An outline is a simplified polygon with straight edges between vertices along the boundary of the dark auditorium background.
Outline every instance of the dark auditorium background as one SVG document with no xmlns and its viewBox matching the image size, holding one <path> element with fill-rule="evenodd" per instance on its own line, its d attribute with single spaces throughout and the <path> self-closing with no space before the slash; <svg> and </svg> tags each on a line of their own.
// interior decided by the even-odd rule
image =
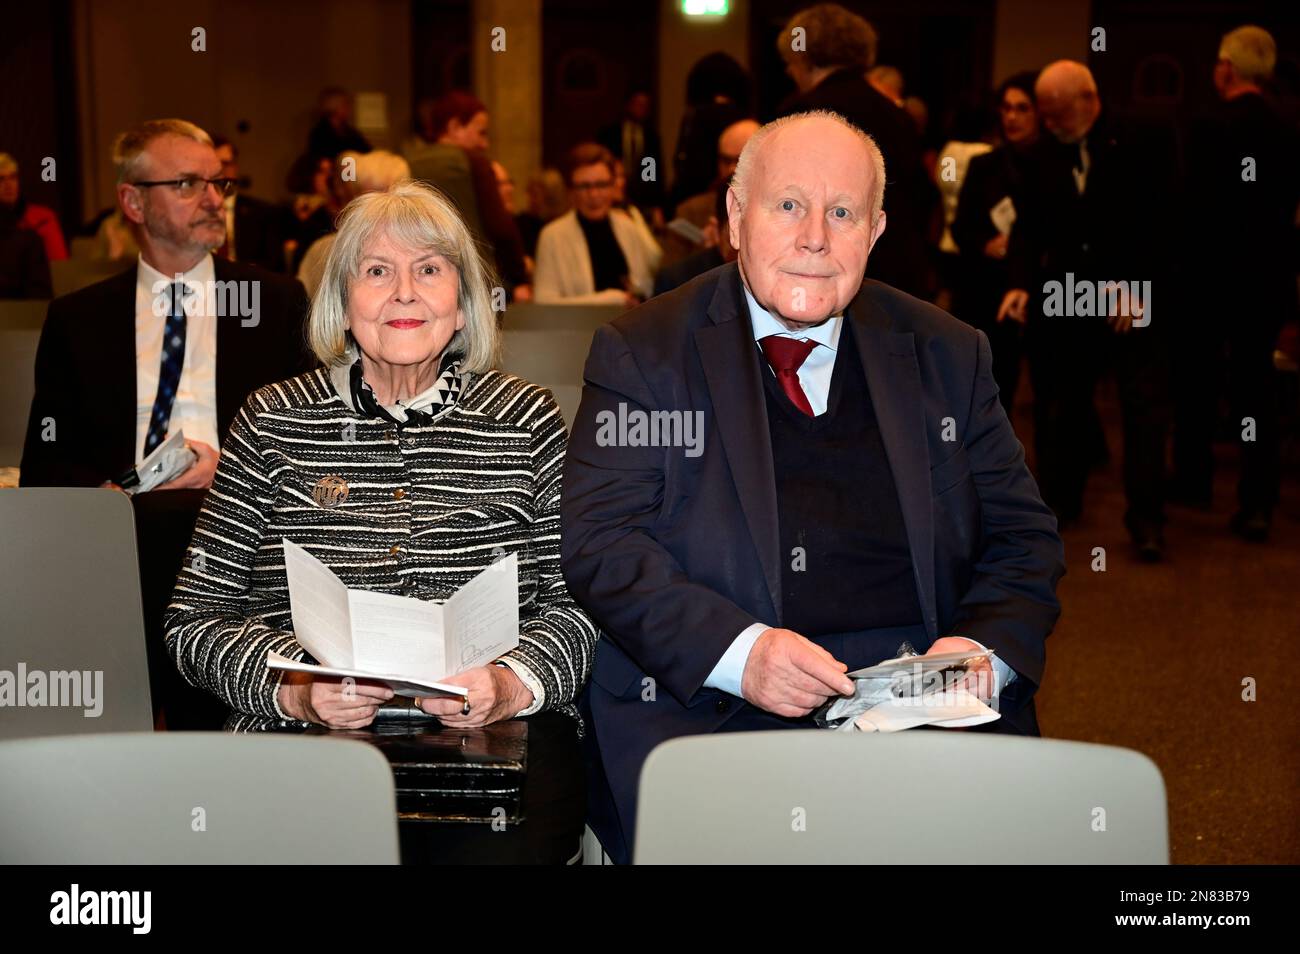
<svg viewBox="0 0 1300 954">
<path fill-rule="evenodd" d="M 591 0 L 548 0 L 538 3 L 467 3 L 408 0 L 367 0 L 363 17 L 352 0 L 172 3 L 56 0 L 48 3 L 13 5 L 6 13 L 0 118 L 6 149 L 28 170 L 52 154 L 71 166 L 54 184 L 26 175 L 23 186 L 31 200 L 56 209 L 68 232 L 112 202 L 112 169 L 105 157 L 115 132 L 141 116 L 179 115 L 238 138 L 245 190 L 270 200 L 282 196 L 284 175 L 314 122 L 316 94 L 328 85 L 386 94 L 389 132 L 374 145 L 396 148 L 410 132 L 413 103 L 454 88 L 472 88 L 495 116 L 493 153 L 522 183 L 533 165 L 557 165 L 566 147 L 617 116 L 627 89 L 648 87 L 661 140 L 674 143 L 683 107 L 686 70 L 700 56 L 721 49 L 749 66 L 756 79 L 759 116 L 769 115 L 793 86 L 782 70 L 772 37 L 802 4 L 796 0 L 736 0 L 720 23 L 686 22 L 673 0 L 614 4 Z M 897 66 L 937 121 L 967 91 L 989 90 L 1014 71 L 1038 68 L 1053 57 L 1087 61 L 1108 104 L 1170 116 L 1208 104 L 1214 95 L 1205 58 L 1221 34 L 1238 23 L 1257 22 L 1272 31 L 1279 46 L 1279 73 L 1294 75 L 1298 18 L 1287 3 L 1076 2 L 886 0 L 851 6 L 869 16 L 880 38 L 877 62 Z M 471 40 L 499 23 L 506 26 L 515 45 L 508 58 L 472 57 Z M 208 30 L 208 53 L 199 56 L 177 40 L 199 23 Z M 1108 51 L 1090 56 L 1090 29 L 1108 27 Z"/>
</svg>

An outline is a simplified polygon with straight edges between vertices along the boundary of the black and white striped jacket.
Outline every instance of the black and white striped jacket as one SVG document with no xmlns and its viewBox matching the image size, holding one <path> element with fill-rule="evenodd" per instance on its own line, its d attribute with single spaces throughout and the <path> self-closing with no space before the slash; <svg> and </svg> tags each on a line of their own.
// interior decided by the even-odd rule
<svg viewBox="0 0 1300 954">
<path fill-rule="evenodd" d="M 519 555 L 520 645 L 502 658 L 534 693 L 535 702 L 523 715 L 542 709 L 568 709 L 587 678 L 598 632 L 569 595 L 559 565 L 561 476 L 567 437 L 560 410 L 549 391 L 501 371 L 461 377 L 459 398 L 430 419 L 397 428 L 392 421 L 358 414 L 323 369 L 254 391 L 233 423 L 165 619 L 167 649 L 187 682 L 215 693 L 239 715 L 286 719 L 276 700 L 281 674 L 265 665 L 268 649 L 297 660 L 306 654 L 293 637 L 281 538 L 288 537 L 329 566 L 348 587 L 444 600 L 505 552 Z M 316 488 L 336 488 L 334 498 Z"/>
</svg>

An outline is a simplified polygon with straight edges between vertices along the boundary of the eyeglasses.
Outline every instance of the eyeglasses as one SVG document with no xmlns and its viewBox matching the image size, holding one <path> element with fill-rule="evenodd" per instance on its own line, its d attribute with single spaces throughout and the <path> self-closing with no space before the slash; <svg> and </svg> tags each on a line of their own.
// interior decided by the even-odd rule
<svg viewBox="0 0 1300 954">
<path fill-rule="evenodd" d="M 168 180 L 138 181 L 130 184 L 140 187 L 146 187 L 169 186 L 175 189 L 178 196 L 182 199 L 191 199 L 205 191 L 208 185 L 214 186 L 221 197 L 226 197 L 232 194 L 237 184 L 236 179 L 220 177 L 209 179 L 196 176 L 189 176 L 181 178 Z"/>
</svg>

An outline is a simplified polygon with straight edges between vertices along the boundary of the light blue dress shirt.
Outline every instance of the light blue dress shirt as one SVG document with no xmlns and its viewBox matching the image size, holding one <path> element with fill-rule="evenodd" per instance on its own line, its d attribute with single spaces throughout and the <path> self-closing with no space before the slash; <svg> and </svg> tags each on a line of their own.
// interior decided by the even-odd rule
<svg viewBox="0 0 1300 954">
<path fill-rule="evenodd" d="M 833 316 L 821 324 L 792 332 L 760 306 L 746 287 L 745 291 L 755 343 L 770 335 L 779 335 L 799 340 L 809 340 L 817 343 L 797 372 L 800 385 L 816 417 L 826 412 L 832 375 L 843 323 L 843 315 Z M 704 685 L 737 696 L 742 696 L 741 687 L 745 665 L 755 642 L 772 625 L 758 622 L 747 627 L 736 637 L 705 680 Z M 994 675 L 993 698 L 997 697 L 1003 687 L 1016 677 L 1014 671 L 998 657 L 993 658 Z M 767 374 L 774 374 L 764 360 L 762 365 Z M 967 637 L 963 637 L 983 649 L 983 645 Z"/>
</svg>

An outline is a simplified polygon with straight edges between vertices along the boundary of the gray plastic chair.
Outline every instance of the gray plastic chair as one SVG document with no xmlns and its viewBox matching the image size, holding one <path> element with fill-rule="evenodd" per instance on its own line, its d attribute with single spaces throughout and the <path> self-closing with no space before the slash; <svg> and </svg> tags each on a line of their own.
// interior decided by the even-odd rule
<svg viewBox="0 0 1300 954">
<path fill-rule="evenodd" d="M 30 681 L 39 672 L 54 692 L 47 692 L 46 703 L 60 701 L 71 704 L 0 707 L 0 739 L 50 735 L 151 730 L 153 722 L 133 513 L 128 497 L 109 490 L 81 488 L 19 488 L 0 491 L 0 668 L 17 678 L 22 669 Z"/>
<path fill-rule="evenodd" d="M 399 859 L 395 790 L 389 763 L 375 748 L 363 742 L 331 738 L 213 733 L 127 733 L 16 740 L 0 743 L 0 864 L 397 864 Z"/>
<path fill-rule="evenodd" d="M 546 304 L 522 303 L 510 305 L 504 315 L 502 327 L 506 330 L 528 330 L 537 331 L 560 330 L 573 330 L 593 332 L 600 326 L 611 321 L 626 311 L 622 306 L 566 304 Z"/>
<path fill-rule="evenodd" d="M 634 859 L 636 863 L 1025 864 L 1043 863 L 1168 864 L 1166 792 L 1160 772 L 1147 756 L 1123 748 L 1074 742 L 944 731 L 911 731 L 881 735 L 805 730 L 722 734 L 681 738 L 659 745 L 647 758 L 641 777 Z"/>
<path fill-rule="evenodd" d="M 52 261 L 50 265 L 54 297 L 60 297 L 105 280 L 137 266 L 135 259 L 107 260 L 83 259 L 68 259 Z"/>
<path fill-rule="evenodd" d="M 561 329 L 544 331 L 511 329 L 507 327 L 502 336 L 503 349 L 502 368 L 533 383 L 550 389 L 556 398 L 568 426 L 572 427 L 581 395 L 584 368 L 594 332 L 590 329 L 579 330 Z"/>
</svg>

